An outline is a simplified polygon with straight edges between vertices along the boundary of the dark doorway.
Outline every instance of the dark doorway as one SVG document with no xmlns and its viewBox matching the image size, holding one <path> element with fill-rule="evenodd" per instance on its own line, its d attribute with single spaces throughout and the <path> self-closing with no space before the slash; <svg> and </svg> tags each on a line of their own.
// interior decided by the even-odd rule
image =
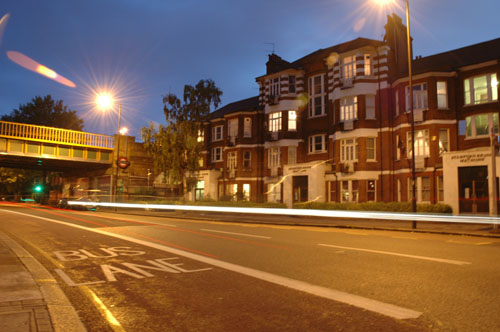
<svg viewBox="0 0 500 332">
<path fill-rule="evenodd" d="M 473 167 L 459 167 L 458 171 L 459 179 L 459 207 L 460 213 L 489 213 L 489 203 L 488 180 L 488 170 L 487 166 L 475 166 Z"/>
<path fill-rule="evenodd" d="M 308 176 L 293 176 L 293 202 L 306 202 L 308 199 Z"/>
</svg>

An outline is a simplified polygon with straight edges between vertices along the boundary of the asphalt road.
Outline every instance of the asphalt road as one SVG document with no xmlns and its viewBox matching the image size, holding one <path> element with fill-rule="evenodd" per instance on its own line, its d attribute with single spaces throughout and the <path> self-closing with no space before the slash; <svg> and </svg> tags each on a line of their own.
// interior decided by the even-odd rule
<svg viewBox="0 0 500 332">
<path fill-rule="evenodd" d="M 400 232 L 281 226 L 196 221 L 94 212 L 81 212 L 42 208 L 1 206 L 0 211 L 0 229 L 20 243 L 52 273 L 74 306 L 89 331 L 443 331 L 486 332 L 500 331 L 500 239 Z"/>
</svg>

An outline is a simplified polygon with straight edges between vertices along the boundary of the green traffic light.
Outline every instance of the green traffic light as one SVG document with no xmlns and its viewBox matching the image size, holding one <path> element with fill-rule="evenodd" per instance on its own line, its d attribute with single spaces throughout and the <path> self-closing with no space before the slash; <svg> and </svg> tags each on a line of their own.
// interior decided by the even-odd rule
<svg viewBox="0 0 500 332">
<path fill-rule="evenodd" d="M 34 191 L 40 193 L 38 192 L 42 192 L 42 188 L 43 189 L 41 185 L 37 185 L 34 187 Z"/>
</svg>

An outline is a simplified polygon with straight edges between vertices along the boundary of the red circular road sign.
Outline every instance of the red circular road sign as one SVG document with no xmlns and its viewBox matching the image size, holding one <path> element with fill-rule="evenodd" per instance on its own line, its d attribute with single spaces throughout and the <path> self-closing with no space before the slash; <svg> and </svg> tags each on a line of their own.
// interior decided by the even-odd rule
<svg viewBox="0 0 500 332">
<path fill-rule="evenodd" d="M 127 169 L 125 168 L 129 167 L 130 163 L 126 157 L 119 157 L 117 161 L 117 166 L 122 169 Z"/>
</svg>

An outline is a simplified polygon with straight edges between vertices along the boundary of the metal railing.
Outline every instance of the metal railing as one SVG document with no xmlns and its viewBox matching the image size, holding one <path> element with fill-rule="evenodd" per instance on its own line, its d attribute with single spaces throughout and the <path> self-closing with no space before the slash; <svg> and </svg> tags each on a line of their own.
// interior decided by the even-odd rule
<svg viewBox="0 0 500 332">
<path fill-rule="evenodd" d="M 50 143 L 55 143 L 66 144 L 76 146 L 93 147 L 97 148 L 114 149 L 114 138 L 111 136 L 84 132 L 57 128 L 10 122 L 0 121 L 0 137 L 13 138 L 35 141 Z"/>
</svg>

